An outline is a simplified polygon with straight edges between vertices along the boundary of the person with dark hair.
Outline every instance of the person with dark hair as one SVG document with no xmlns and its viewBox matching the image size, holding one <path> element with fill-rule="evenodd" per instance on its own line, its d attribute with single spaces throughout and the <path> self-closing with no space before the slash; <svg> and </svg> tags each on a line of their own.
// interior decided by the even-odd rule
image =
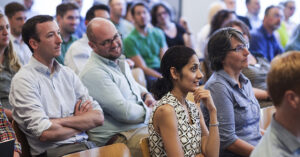
<svg viewBox="0 0 300 157">
<path fill-rule="evenodd" d="M 162 59 L 161 66 L 161 70 L 163 77 L 157 80 L 153 87 L 152 91 L 156 99 L 159 100 L 154 107 L 153 110 L 148 127 L 150 136 L 149 137 L 150 152 L 152 156 L 160 157 L 161 156 L 196 156 L 201 155 L 212 157 L 219 157 L 219 142 L 218 125 L 216 112 L 217 112 L 209 91 L 199 87 L 199 82 L 203 75 L 200 71 L 200 64 L 197 56 L 194 50 L 190 48 L 182 46 L 175 46 L 168 49 Z M 206 126 L 199 106 L 191 102 L 186 99 L 188 92 L 193 92 L 195 102 L 198 103 L 202 101 L 208 109 L 210 114 L 210 119 L 209 132 Z"/>
<path fill-rule="evenodd" d="M 151 21 L 153 26 L 154 26 L 158 27 L 164 31 L 164 33 L 168 47 L 171 47 L 177 45 L 184 45 L 191 48 L 194 48 L 194 44 L 191 32 L 188 31 L 190 30 L 185 30 L 182 26 L 172 21 L 172 12 L 169 6 L 164 2 L 161 2 L 154 5 L 151 10 L 151 15 L 152 19 Z"/>
<path fill-rule="evenodd" d="M 162 77 L 159 71 L 160 61 L 164 53 L 167 48 L 165 37 L 163 33 L 159 28 L 151 27 L 149 10 L 148 6 L 143 2 L 135 2 L 132 6 L 131 12 L 134 20 L 135 29 L 124 39 L 124 52 L 127 57 L 133 60 L 135 66 L 141 68 L 144 72 L 146 76 L 147 84 L 147 88 L 150 89 L 153 83 L 156 79 Z"/>
<path fill-rule="evenodd" d="M 24 65 L 28 63 L 32 55 L 32 53 L 28 47 L 24 42 L 22 38 L 22 26 L 24 25 L 26 18 L 26 16 L 25 11 L 26 11 L 25 7 L 21 4 L 16 2 L 14 2 L 7 4 L 5 7 L 5 14 L 8 18 L 9 23 L 10 27 L 10 40 L 12 41 L 13 47 L 18 57 L 21 64 Z"/>
<path fill-rule="evenodd" d="M 274 31 L 278 29 L 280 26 L 281 20 L 283 16 L 283 14 L 280 7 L 278 6 L 273 6 L 273 5 L 266 8 L 262 26 L 261 26 L 257 29 L 251 32 L 250 46 L 250 50 L 254 56 L 260 56 L 264 57 L 269 61 L 270 61 L 277 55 L 282 53 L 283 51 L 282 47 L 279 44 L 276 39 L 274 35 Z"/>
<path fill-rule="evenodd" d="M 260 4 L 260 0 L 246 0 L 246 4 L 247 10 L 246 16 L 249 20 L 250 24 L 252 28 L 252 29 L 256 29 L 260 27 L 262 23 L 262 21 L 259 17 L 260 7 L 261 9 Z"/>
<path fill-rule="evenodd" d="M 134 28 L 133 24 L 129 22 L 123 18 L 125 16 L 126 10 L 126 1 L 124 0 L 109 0 L 109 3 L 108 3 L 111 10 L 110 14 L 111 18 L 111 20 L 115 25 L 117 29 L 122 35 L 125 39 L 127 37 Z"/>
<path fill-rule="evenodd" d="M 74 34 L 77 28 L 80 21 L 79 20 L 80 17 L 79 8 L 77 5 L 77 4 L 69 2 L 70 3 L 63 3 L 57 6 L 56 9 L 56 17 L 60 30 L 61 36 L 63 41 L 61 45 L 61 52 L 60 56 L 56 57 L 57 60 L 60 64 L 64 64 L 64 59 L 67 51 L 70 46 L 73 42 L 77 40 L 77 38 Z"/>
<path fill-rule="evenodd" d="M 260 115 L 260 106 L 253 92 L 251 83 L 241 72 L 244 68 L 248 67 L 248 56 L 250 53 L 248 50 L 248 41 L 244 38 L 242 33 L 233 28 L 222 28 L 211 36 L 207 46 L 209 59 L 211 63 L 211 68 L 215 71 L 206 83 L 204 88 L 210 91 L 216 107 L 218 116 L 220 137 L 220 156 L 228 157 L 249 156 L 251 152 L 260 140 L 261 136 L 259 125 Z M 208 108 L 201 104 L 202 111 L 207 125 L 209 118 Z"/>
<path fill-rule="evenodd" d="M 234 11 L 232 11 L 224 9 L 225 10 L 221 10 L 215 14 L 211 22 L 211 27 L 209 35 L 210 36 L 216 31 L 221 28 L 223 24 L 231 20 L 232 20 L 236 19 L 236 16 Z"/>
<path fill-rule="evenodd" d="M 126 2 L 126 12 L 125 19 L 130 22 L 133 23 L 134 23 L 133 19 L 132 18 L 131 11 L 131 7 L 133 3 L 134 2 Z"/>
<path fill-rule="evenodd" d="M 72 69 L 77 74 L 79 74 L 87 62 L 91 54 L 92 50 L 92 49 L 88 44 L 88 39 L 86 34 L 87 33 L 83 34 L 82 38 L 74 42 L 69 48 L 66 53 L 64 61 L 64 64 Z M 88 24 L 93 18 L 98 17 L 109 19 L 110 15 L 109 14 L 110 11 L 107 5 L 102 4 L 98 4 L 93 6 L 87 11 L 85 19 L 85 24 L 88 25 Z"/>
<path fill-rule="evenodd" d="M 89 131 L 89 139 L 97 142 L 98 146 L 102 146 L 115 143 L 125 143 L 131 151 L 132 156 L 143 156 L 139 145 L 140 139 L 148 136 L 147 127 L 150 115 L 151 109 L 155 101 L 150 93 L 142 86 L 135 81 L 131 73 L 131 70 L 124 55 L 122 55 L 122 42 L 121 37 L 113 23 L 111 21 L 101 18 L 95 18 L 87 25 L 87 35 L 89 40 L 89 44 L 93 50 L 91 54 L 90 58 L 80 74 L 81 80 L 88 89 L 90 94 L 99 102 L 103 108 L 104 113 L 106 117 L 103 126 L 98 127 Z"/>
<path fill-rule="evenodd" d="M 269 92 L 273 102 L 276 109 L 276 112 L 273 114 L 271 123 L 263 137 L 257 146 L 252 153 L 251 157 L 300 157 L 300 124 L 299 126 L 300 118 L 300 51 L 291 51 L 275 57 L 272 61 L 270 70 L 267 77 L 268 92 Z"/>
<path fill-rule="evenodd" d="M 9 95 L 9 100 L 13 108 L 13 118 L 18 125 L 21 131 L 26 135 L 30 148 L 30 152 L 32 156 L 62 156 L 71 153 L 96 147 L 94 142 L 88 141 L 88 135 L 84 132 L 103 124 L 104 118 L 102 110 L 99 104 L 90 97 L 86 88 L 75 73 L 70 69 L 58 63 L 54 58 L 59 56 L 61 51 L 60 46 L 62 42 L 60 34 L 59 28 L 53 17 L 46 15 L 38 15 L 26 21 L 22 29 L 22 36 L 25 42 L 33 50 L 33 55 L 28 64 L 22 67 L 13 78 Z"/>
<path fill-rule="evenodd" d="M 9 102 L 9 93 L 12 79 L 16 73 L 21 67 L 21 64 L 20 64 L 17 56 L 13 48 L 12 43 L 9 39 L 9 25 L 7 20 L 4 15 L 0 12 L 0 102 L 6 110 L 7 117 L 11 120 L 12 120 L 11 113 L 12 107 Z"/>
</svg>

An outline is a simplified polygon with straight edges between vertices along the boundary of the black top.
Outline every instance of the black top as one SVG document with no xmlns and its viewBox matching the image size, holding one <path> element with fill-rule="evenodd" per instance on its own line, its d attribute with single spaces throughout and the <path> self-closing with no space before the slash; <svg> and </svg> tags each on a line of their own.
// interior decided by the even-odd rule
<svg viewBox="0 0 300 157">
<path fill-rule="evenodd" d="M 181 26 L 177 24 L 174 25 L 176 25 L 177 33 L 175 37 L 174 38 L 170 38 L 165 32 L 164 35 L 165 33 L 166 40 L 168 47 L 171 47 L 177 45 L 184 45 L 183 33 L 184 34 L 186 32 L 184 28 Z"/>
</svg>

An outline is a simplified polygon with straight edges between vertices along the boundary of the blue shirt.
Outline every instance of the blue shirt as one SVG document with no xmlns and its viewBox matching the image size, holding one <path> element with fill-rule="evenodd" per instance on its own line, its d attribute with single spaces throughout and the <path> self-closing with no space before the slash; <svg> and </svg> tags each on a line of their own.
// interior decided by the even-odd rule
<svg viewBox="0 0 300 157">
<path fill-rule="evenodd" d="M 279 45 L 274 35 L 272 34 L 268 34 L 268 33 L 262 25 L 262 26 L 252 32 L 251 33 L 250 45 L 250 49 L 249 49 L 252 54 L 256 56 L 261 56 L 265 57 L 268 61 L 270 61 L 277 55 L 282 53 L 283 51 L 282 47 Z"/>
<path fill-rule="evenodd" d="M 259 126 L 260 114 L 260 109 L 259 104 L 253 93 L 251 84 L 249 80 L 242 74 L 240 74 L 239 79 L 241 84 L 241 88 L 239 88 L 238 83 L 232 78 L 223 70 L 219 70 L 212 75 L 207 82 L 205 86 L 206 89 L 210 90 L 215 105 L 217 109 L 217 116 L 219 123 L 220 147 L 220 156 L 229 157 L 237 157 L 239 156 L 225 149 L 232 144 L 238 139 L 243 140 L 254 146 L 258 143 L 261 138 L 260 130 Z M 209 113 L 202 103 L 201 105 L 202 111 L 207 124 L 208 124 L 209 120 Z"/>
<path fill-rule="evenodd" d="M 15 76 L 12 81 L 9 97 L 10 102 L 13 107 L 13 119 L 18 123 L 20 128 L 25 134 L 31 149 L 31 155 L 38 155 L 51 148 L 57 147 L 61 145 L 84 141 L 88 139 L 87 133 L 83 132 L 65 140 L 54 142 L 42 142 L 38 139 L 44 131 L 50 128 L 52 124 L 51 119 L 68 117 L 73 116 L 76 102 L 80 99 L 91 100 L 94 110 L 98 110 L 102 111 L 98 103 L 89 96 L 88 91 L 83 85 L 77 75 L 69 68 L 61 65 L 56 61 L 54 61 L 55 70 L 51 75 L 49 68 L 32 57 L 27 65 L 23 66 Z"/>
<path fill-rule="evenodd" d="M 274 115 L 271 122 L 271 123 L 264 135 L 262 139 L 257 146 L 252 152 L 251 157 L 299 157 L 300 155 L 300 138 L 295 136 L 291 133 L 274 119 Z"/>
<path fill-rule="evenodd" d="M 115 62 L 111 60 L 105 58 L 99 55 L 92 51 L 90 58 L 80 74 L 80 77 L 85 86 L 88 88 L 89 92 L 102 107 L 104 112 L 105 118 L 104 124 L 96 128 L 92 129 L 88 132 L 89 138 L 90 140 L 98 142 L 101 146 L 106 144 L 109 139 L 114 135 L 118 133 L 142 127 L 147 126 L 150 116 L 150 112 L 149 108 L 145 105 L 141 98 L 141 94 L 148 91 L 136 82 L 133 77 L 129 66 L 126 61 L 125 57 L 123 55 Z"/>
</svg>

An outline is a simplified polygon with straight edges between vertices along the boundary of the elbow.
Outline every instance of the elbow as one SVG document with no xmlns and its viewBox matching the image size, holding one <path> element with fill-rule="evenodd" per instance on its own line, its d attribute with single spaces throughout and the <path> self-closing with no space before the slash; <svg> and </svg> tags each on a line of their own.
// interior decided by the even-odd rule
<svg viewBox="0 0 300 157">
<path fill-rule="evenodd" d="M 42 142 L 46 142 L 50 140 L 51 139 L 49 135 L 44 131 L 39 138 L 40 141 Z"/>
<path fill-rule="evenodd" d="M 98 117 L 95 121 L 96 126 L 100 126 L 103 125 L 104 121 L 104 116 L 103 112 L 99 111 L 97 111 L 97 117 Z"/>
</svg>

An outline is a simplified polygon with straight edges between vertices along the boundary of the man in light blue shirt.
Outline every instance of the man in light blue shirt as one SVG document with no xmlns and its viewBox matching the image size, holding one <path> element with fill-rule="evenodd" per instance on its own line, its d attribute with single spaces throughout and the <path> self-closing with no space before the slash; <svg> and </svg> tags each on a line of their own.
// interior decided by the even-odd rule
<svg viewBox="0 0 300 157">
<path fill-rule="evenodd" d="M 96 127 L 102 124 L 104 119 L 102 110 L 97 102 L 90 97 L 87 90 L 83 85 L 75 73 L 70 69 L 59 64 L 55 59 L 61 52 L 61 45 L 62 41 L 58 25 L 51 16 L 45 15 L 39 15 L 28 20 L 24 25 L 22 31 L 22 37 L 33 53 L 33 55 L 28 64 L 23 67 L 15 76 L 12 81 L 9 98 L 10 102 L 13 107 L 13 119 L 18 123 L 20 128 L 25 134 L 31 149 L 31 156 L 61 156 L 70 153 L 88 149 L 96 146 L 91 142 L 87 141 L 88 137 L 85 131 Z"/>
<path fill-rule="evenodd" d="M 131 152 L 132 156 L 142 156 L 139 144 L 141 138 L 148 136 L 147 126 L 151 109 L 148 107 L 153 105 L 154 101 L 153 97 L 149 94 L 147 90 L 136 82 L 133 77 L 129 66 L 125 58 L 122 54 L 122 44 L 121 37 L 113 23 L 108 20 L 101 18 L 95 18 L 87 25 L 87 34 L 89 41 L 89 45 L 92 47 L 93 51 L 86 65 L 79 75 L 84 85 L 88 88 L 89 92 L 102 107 L 105 115 L 105 121 L 103 126 L 93 129 L 88 132 L 90 140 L 98 142 L 98 146 L 121 142 L 127 144 Z"/>
<path fill-rule="evenodd" d="M 273 116 L 272 121 L 269 127 L 261 140 L 257 146 L 252 152 L 251 157 L 300 157 L 300 81 L 300 53 L 295 51 L 293 52 L 289 52 L 279 56 L 273 59 L 271 63 L 271 68 L 268 74 L 267 80 L 268 90 L 271 98 L 276 109 L 276 112 Z"/>
</svg>

